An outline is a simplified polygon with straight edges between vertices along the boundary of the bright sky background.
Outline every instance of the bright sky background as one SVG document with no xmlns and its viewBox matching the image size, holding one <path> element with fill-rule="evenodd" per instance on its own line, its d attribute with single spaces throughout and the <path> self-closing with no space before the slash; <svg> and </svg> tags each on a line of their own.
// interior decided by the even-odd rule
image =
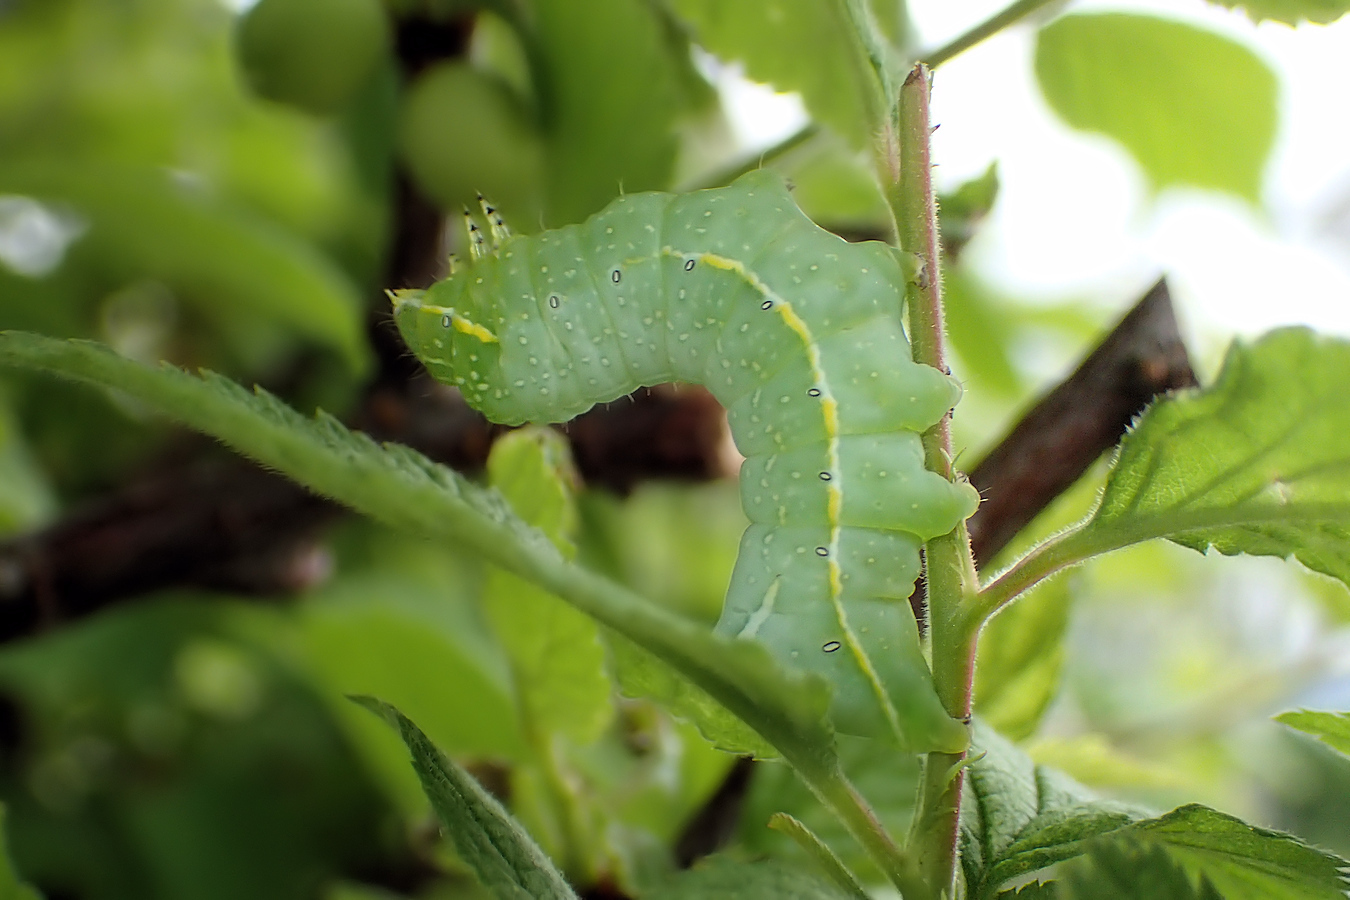
<svg viewBox="0 0 1350 900">
<path fill-rule="evenodd" d="M 979 273 L 991 284 L 1031 303 L 1086 298 L 1121 310 L 1161 273 L 1167 275 L 1187 331 L 1216 341 L 1237 334 L 1254 335 L 1280 324 L 1307 323 L 1326 331 L 1350 335 L 1350 22 L 1350 17 L 1331 27 L 1252 24 L 1244 15 L 1194 0 L 1080 0 L 1072 10 L 1151 12 L 1212 28 L 1250 46 L 1276 70 L 1282 86 L 1280 129 L 1275 154 L 1267 171 L 1264 210 L 1218 194 L 1173 189 L 1149 200 L 1142 174 L 1125 152 L 1105 138 L 1071 131 L 1056 120 L 1039 95 L 1032 71 L 1034 26 L 1026 24 L 996 36 L 938 69 L 934 88 L 935 152 L 940 186 L 952 186 L 983 171 L 991 160 L 998 159 L 1003 189 L 990 221 L 967 253 Z M 799 126 L 802 114 L 796 99 L 735 87 L 728 97 L 744 138 L 754 146 L 766 146 Z M 914 0 L 910 7 L 927 46 L 935 46 L 1000 9 L 1008 0 Z"/>
</svg>

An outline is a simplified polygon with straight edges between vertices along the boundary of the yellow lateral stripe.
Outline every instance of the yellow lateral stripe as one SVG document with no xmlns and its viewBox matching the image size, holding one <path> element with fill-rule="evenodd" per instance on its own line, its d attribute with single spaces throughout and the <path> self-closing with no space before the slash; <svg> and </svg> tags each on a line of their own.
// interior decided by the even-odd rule
<svg viewBox="0 0 1350 900">
<path fill-rule="evenodd" d="M 691 254 L 664 247 L 661 255 L 680 257 L 696 255 L 700 261 L 715 268 L 736 273 L 765 298 L 771 300 L 786 325 L 800 337 L 806 350 L 813 377 L 820 386 L 828 445 L 828 462 L 834 481 L 828 493 L 827 524 L 830 530 L 829 567 L 830 602 L 850 652 L 872 688 L 891 728 L 903 744 L 904 735 L 898 714 L 873 664 L 850 625 L 842 603 L 842 574 L 839 562 L 840 517 L 842 509 L 842 491 L 838 452 L 839 427 L 837 402 L 833 397 L 820 361 L 818 348 L 807 324 L 792 308 L 790 303 L 778 295 L 754 273 L 746 269 L 740 261 L 710 253 Z"/>
<path fill-rule="evenodd" d="M 471 321 L 463 314 L 451 308 L 415 303 L 423 312 L 438 317 L 449 317 L 451 326 L 457 331 L 476 338 L 484 343 L 499 343 L 498 338 L 486 328 Z M 417 301 L 400 299 L 399 308 Z"/>
<path fill-rule="evenodd" d="M 498 338 L 484 327 L 472 322 L 461 314 L 453 314 L 452 319 L 452 325 L 457 331 L 477 338 L 484 343 L 498 343 Z"/>
</svg>

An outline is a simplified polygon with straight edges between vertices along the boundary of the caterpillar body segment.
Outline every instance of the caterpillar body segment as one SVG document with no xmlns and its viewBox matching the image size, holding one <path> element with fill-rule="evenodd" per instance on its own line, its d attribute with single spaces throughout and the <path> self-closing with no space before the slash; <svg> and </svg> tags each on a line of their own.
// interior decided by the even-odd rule
<svg viewBox="0 0 1350 900">
<path fill-rule="evenodd" d="M 960 749 L 965 729 L 945 714 L 931 687 L 909 604 L 922 542 L 954 529 L 979 503 L 975 489 L 925 470 L 919 435 L 957 403 L 961 389 L 949 376 L 914 362 L 897 316 L 906 281 L 893 251 L 879 243 L 849 244 L 817 227 L 799 211 L 777 175 L 754 171 L 726 188 L 676 195 L 654 193 L 623 196 L 586 222 L 532 236 L 514 236 L 426 292 L 396 295 L 395 317 L 408 344 L 437 378 L 460 388 L 469 403 L 498 423 L 561 422 L 644 385 L 680 381 L 704 384 L 727 409 L 734 441 L 747 459 L 740 476 L 743 505 L 749 519 L 718 630 L 764 643 L 787 664 L 820 673 L 834 685 L 833 719 L 842 732 L 885 735 L 911 749 Z"/>
</svg>

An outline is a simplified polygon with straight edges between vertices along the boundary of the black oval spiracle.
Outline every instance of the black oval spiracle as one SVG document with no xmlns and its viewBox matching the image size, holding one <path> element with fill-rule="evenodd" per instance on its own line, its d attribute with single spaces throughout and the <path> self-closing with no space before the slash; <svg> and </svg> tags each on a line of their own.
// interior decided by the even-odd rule
<svg viewBox="0 0 1350 900">
<path fill-rule="evenodd" d="M 765 300 L 761 305 L 761 310 L 770 310 L 773 306 L 773 300 Z"/>
<path fill-rule="evenodd" d="M 555 294 L 549 297 L 549 306 L 554 309 L 558 309 L 560 302 L 560 298 Z"/>
<path fill-rule="evenodd" d="M 685 262 L 684 267 L 684 271 L 688 272 L 693 270 L 695 266 L 696 262 L 694 259 L 690 259 Z"/>
<path fill-rule="evenodd" d="M 827 471 L 821 471 L 819 475 L 820 480 L 828 482 L 828 481 L 832 480 L 832 474 Z"/>
<path fill-rule="evenodd" d="M 822 647 L 822 650 L 826 653 L 832 653 L 838 651 L 842 645 L 838 640 L 827 641 Z"/>
<path fill-rule="evenodd" d="M 823 546 L 818 546 L 814 549 L 817 555 L 823 557 L 827 557 L 829 553 L 828 548 Z"/>
<path fill-rule="evenodd" d="M 452 316 L 449 314 L 444 314 L 442 317 L 442 327 L 446 328 L 450 328 L 452 325 Z"/>
<path fill-rule="evenodd" d="M 822 395 L 822 391 L 818 388 L 810 388 L 807 393 L 809 397 L 817 398 Z"/>
<path fill-rule="evenodd" d="M 621 280 L 621 271 L 617 268 L 612 271 L 611 275 L 611 279 L 613 283 L 618 284 Z"/>
</svg>

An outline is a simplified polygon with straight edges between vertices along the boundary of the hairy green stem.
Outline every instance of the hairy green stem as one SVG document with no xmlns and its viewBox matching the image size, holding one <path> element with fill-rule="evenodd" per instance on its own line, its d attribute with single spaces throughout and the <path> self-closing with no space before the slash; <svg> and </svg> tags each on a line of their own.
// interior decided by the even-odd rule
<svg viewBox="0 0 1350 900">
<path fill-rule="evenodd" d="M 902 249 L 919 257 L 920 268 L 909 298 L 910 337 L 915 360 L 947 372 L 937 218 L 931 174 L 929 94 L 929 70 L 921 63 L 910 72 L 901 89 L 894 144 L 899 162 L 890 166 L 894 176 L 887 190 Z M 970 714 L 976 632 L 967 611 L 978 584 L 965 523 L 948 534 L 929 541 L 926 546 L 927 598 L 934 685 L 949 715 L 967 721 Z M 938 898 L 951 895 L 955 878 L 960 803 L 963 779 L 959 766 L 964 754 L 929 753 L 909 841 L 926 887 L 924 896 Z M 954 478 L 948 416 L 922 435 L 927 468 L 950 479 Z"/>
<path fill-rule="evenodd" d="M 1018 1 L 942 46 L 919 56 L 930 68 L 934 68 L 967 50 L 1032 13 L 1057 0 L 1016 0 Z"/>
</svg>

